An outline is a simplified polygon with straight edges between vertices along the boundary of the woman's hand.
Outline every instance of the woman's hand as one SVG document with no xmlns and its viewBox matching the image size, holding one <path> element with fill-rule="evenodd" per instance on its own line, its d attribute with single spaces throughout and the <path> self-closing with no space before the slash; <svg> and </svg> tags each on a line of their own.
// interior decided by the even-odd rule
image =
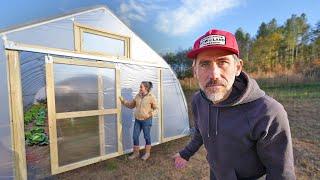
<svg viewBox="0 0 320 180">
<path fill-rule="evenodd" d="M 123 105 L 124 102 L 124 98 L 121 96 L 119 96 L 119 99 Z"/>
</svg>

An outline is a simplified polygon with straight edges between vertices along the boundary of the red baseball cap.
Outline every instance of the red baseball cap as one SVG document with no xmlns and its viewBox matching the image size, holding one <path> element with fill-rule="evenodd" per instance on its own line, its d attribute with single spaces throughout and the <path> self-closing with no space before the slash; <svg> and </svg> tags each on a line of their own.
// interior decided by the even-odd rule
<svg viewBox="0 0 320 180">
<path fill-rule="evenodd" d="M 205 50 L 214 49 L 218 49 L 227 50 L 232 52 L 239 56 L 239 51 L 237 43 L 235 36 L 231 33 L 226 31 L 214 29 L 212 29 L 207 32 L 196 40 L 194 44 L 193 48 L 189 53 L 188 51 L 187 57 L 191 59 L 195 59 L 197 55 L 201 52 Z"/>
</svg>

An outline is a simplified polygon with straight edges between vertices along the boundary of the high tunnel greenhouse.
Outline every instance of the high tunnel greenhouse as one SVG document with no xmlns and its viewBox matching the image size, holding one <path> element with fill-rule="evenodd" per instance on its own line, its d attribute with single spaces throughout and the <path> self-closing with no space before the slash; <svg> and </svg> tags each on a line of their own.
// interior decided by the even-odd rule
<svg viewBox="0 0 320 180">
<path fill-rule="evenodd" d="M 132 135 L 134 120 L 133 110 L 123 107 L 118 97 L 122 96 L 126 99 L 133 99 L 138 92 L 141 81 L 151 81 L 154 85 L 152 92 L 157 98 L 159 110 L 157 114 L 153 119 L 153 125 L 151 131 L 152 145 L 163 143 L 189 134 L 189 122 L 187 104 L 181 87 L 178 80 L 169 65 L 154 51 L 122 22 L 107 8 L 103 6 L 76 12 L 39 22 L 5 30 L 0 33 L 0 135 L 0 179 L 25 179 L 30 176 L 28 165 L 28 153 L 44 146 L 28 146 L 31 142 L 28 138 L 33 131 L 41 132 L 47 135 L 48 143 L 47 147 L 48 171 L 52 175 L 78 168 L 124 154 L 132 151 Z M 42 111 L 36 114 L 35 122 L 27 122 L 35 116 L 30 109 L 41 106 Z M 144 142 L 142 133 L 140 139 L 140 146 Z M 46 120 L 42 123 L 38 121 L 41 117 Z"/>
</svg>

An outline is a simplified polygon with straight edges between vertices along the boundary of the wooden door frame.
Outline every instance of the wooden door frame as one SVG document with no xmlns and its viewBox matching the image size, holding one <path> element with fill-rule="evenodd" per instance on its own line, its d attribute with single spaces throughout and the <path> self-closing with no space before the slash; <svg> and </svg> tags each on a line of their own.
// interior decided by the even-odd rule
<svg viewBox="0 0 320 180">
<path fill-rule="evenodd" d="M 53 68 L 54 64 L 63 64 L 88 67 L 104 68 L 108 68 L 115 69 L 115 83 L 116 97 L 121 96 L 120 95 L 120 73 L 114 64 L 105 62 L 97 61 L 87 61 L 75 59 L 71 59 L 55 57 L 51 56 L 46 56 L 46 86 L 47 92 L 48 114 L 49 129 L 50 145 L 51 169 L 52 174 L 56 174 L 60 173 L 81 167 L 87 165 L 108 159 L 123 154 L 121 131 L 122 129 L 120 120 L 121 118 L 121 104 L 120 99 L 116 98 L 116 108 L 112 109 L 103 109 L 103 90 L 102 77 L 98 77 L 98 104 L 99 106 L 97 110 L 84 111 L 72 112 L 60 113 L 56 113 L 54 83 L 54 72 Z M 58 155 L 57 130 L 56 126 L 56 122 L 60 119 L 80 117 L 85 117 L 88 116 L 99 116 L 99 130 L 100 144 L 100 156 L 77 162 L 61 166 L 59 166 Z M 117 135 L 118 143 L 117 152 L 105 155 L 104 146 L 105 141 L 104 140 L 105 136 L 104 129 L 104 116 L 109 114 L 113 114 L 117 115 Z"/>
</svg>

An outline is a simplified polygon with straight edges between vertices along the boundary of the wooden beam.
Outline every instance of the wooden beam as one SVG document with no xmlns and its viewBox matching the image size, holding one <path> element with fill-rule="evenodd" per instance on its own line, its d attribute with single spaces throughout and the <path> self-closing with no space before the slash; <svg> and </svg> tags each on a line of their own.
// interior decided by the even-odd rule
<svg viewBox="0 0 320 180">
<path fill-rule="evenodd" d="M 61 119 L 74 118 L 81 117 L 96 116 L 110 114 L 114 114 L 118 113 L 119 110 L 117 109 L 102 109 L 98 110 L 82 111 L 71 112 L 61 113 L 56 113 L 56 118 L 57 120 Z"/>
<path fill-rule="evenodd" d="M 161 144 L 162 140 L 162 99 L 161 101 L 162 93 L 162 71 L 160 68 L 158 71 L 158 77 L 159 81 L 158 86 L 158 100 L 157 98 L 158 104 L 158 119 L 159 127 L 158 132 L 159 130 L 159 141 Z"/>
<path fill-rule="evenodd" d="M 76 52 L 80 52 L 81 50 L 81 38 L 79 25 L 78 27 L 76 23 L 73 24 L 74 32 L 74 49 Z"/>
<path fill-rule="evenodd" d="M 122 139 L 123 141 L 122 132 L 122 128 L 121 115 L 122 117 L 121 110 L 121 103 L 118 97 L 121 96 L 121 92 L 120 75 L 120 70 L 116 69 L 116 94 L 117 110 L 118 110 L 117 117 L 117 128 L 118 146 L 118 153 L 123 154 L 123 148 Z"/>
<path fill-rule="evenodd" d="M 104 108 L 104 92 L 103 75 L 103 71 L 100 67 L 99 69 L 98 78 L 98 106 L 99 110 L 103 110 Z M 99 131 L 100 149 L 100 154 L 101 156 L 105 155 L 105 136 L 104 117 L 105 116 L 101 115 L 99 117 Z"/>
<path fill-rule="evenodd" d="M 56 174 L 57 174 L 68 171 L 81 167 L 95 163 L 109 159 L 115 157 L 123 155 L 117 152 L 116 152 L 111 154 L 110 154 L 93 158 L 86 160 L 74 163 L 59 167 L 59 169 L 56 169 L 58 170 L 53 173 Z"/>
<path fill-rule="evenodd" d="M 87 61 L 75 59 L 71 59 L 63 58 L 54 57 L 54 63 L 59 64 L 77 65 L 80 66 L 97 67 L 102 68 L 115 68 L 115 65 L 111 63 L 108 63 L 100 61 Z"/>
<path fill-rule="evenodd" d="M 122 41 L 124 42 L 124 49 L 125 53 L 124 56 L 118 56 L 120 57 L 129 60 L 130 56 L 130 37 L 111 32 L 108 32 L 104 30 L 77 23 L 74 23 L 75 47 L 76 51 L 80 52 L 84 52 L 89 54 L 100 55 L 110 56 L 111 55 L 106 52 L 86 51 L 83 48 L 83 43 L 84 45 L 83 39 L 83 35 L 84 33 L 88 33 L 100 36 Z"/>
<path fill-rule="evenodd" d="M 164 137 L 163 142 L 166 142 L 181 138 L 186 136 L 190 136 L 187 134 L 182 134 L 184 135 L 179 135 L 171 137 L 165 138 Z"/>
<path fill-rule="evenodd" d="M 161 143 L 164 142 L 164 129 L 163 108 L 164 107 L 163 100 L 163 71 L 164 70 L 160 69 L 160 84 L 159 82 L 160 86 L 160 100 L 159 98 L 160 103 L 160 107 L 161 111 L 159 113 L 161 117 L 161 141 L 160 141 Z"/>
<path fill-rule="evenodd" d="M 50 152 L 51 170 L 52 174 L 56 174 L 57 173 L 59 168 L 58 159 L 58 150 L 57 139 L 56 118 L 56 111 L 55 100 L 54 79 L 53 60 L 51 56 L 46 56 L 46 65 L 45 63 L 46 71 L 46 83 L 47 97 L 48 117 L 49 132 L 50 148 Z"/>
<path fill-rule="evenodd" d="M 11 104 L 10 110 L 10 114 L 13 133 L 13 144 L 15 176 L 16 179 L 27 179 L 27 170 L 26 161 L 25 146 L 24 123 L 23 105 L 22 96 L 21 77 L 20 70 L 20 66 L 19 53 L 16 51 L 6 51 L 8 59 L 9 81 L 9 85 L 10 91 L 9 89 L 10 106 Z"/>
</svg>

